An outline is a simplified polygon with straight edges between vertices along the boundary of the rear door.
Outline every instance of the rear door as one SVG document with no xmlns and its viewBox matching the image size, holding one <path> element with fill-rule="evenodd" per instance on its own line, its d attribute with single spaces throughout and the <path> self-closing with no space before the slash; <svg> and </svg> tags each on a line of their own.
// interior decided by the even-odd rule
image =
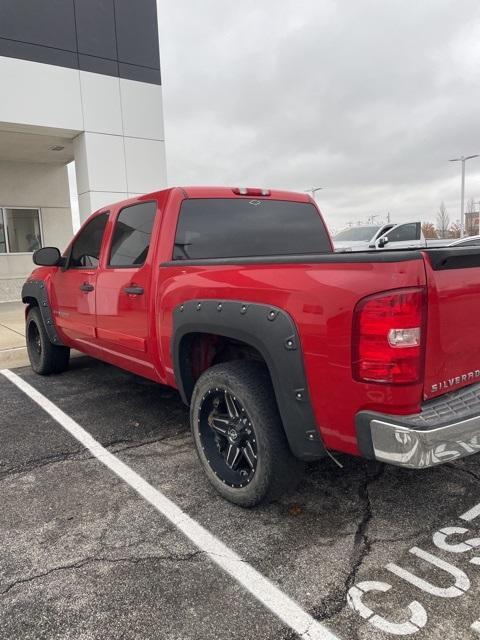
<svg viewBox="0 0 480 640">
<path fill-rule="evenodd" d="M 61 332 L 81 348 L 86 350 L 95 344 L 95 316 L 96 282 L 102 245 L 109 212 L 103 211 L 91 218 L 82 228 L 74 239 L 68 253 L 67 260 L 67 267 L 63 269 L 57 269 L 52 278 L 52 290 L 55 321 Z"/>
<path fill-rule="evenodd" d="M 452 247 L 448 248 L 429 249 L 425 253 L 428 290 L 428 317 L 424 396 L 429 398 L 451 392 L 468 385 L 480 381 L 480 247 Z"/>
<path fill-rule="evenodd" d="M 104 262 L 98 275 L 96 290 L 97 337 L 100 346 L 120 365 L 135 371 L 142 375 L 148 375 L 153 368 L 152 359 L 148 346 L 150 330 L 149 309 L 152 290 L 153 247 L 151 242 L 157 215 L 157 201 L 149 201 L 126 206 L 119 210 L 114 218 L 110 246 L 106 249 Z"/>
</svg>

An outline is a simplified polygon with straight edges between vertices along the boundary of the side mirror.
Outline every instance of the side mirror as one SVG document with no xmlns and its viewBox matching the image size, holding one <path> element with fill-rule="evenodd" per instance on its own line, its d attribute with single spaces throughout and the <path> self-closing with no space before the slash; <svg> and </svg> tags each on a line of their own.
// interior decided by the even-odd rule
<svg viewBox="0 0 480 640">
<path fill-rule="evenodd" d="M 384 236 L 381 236 L 377 241 L 377 247 L 379 248 L 383 248 L 389 241 L 388 237 Z"/>
<path fill-rule="evenodd" d="M 63 259 L 58 248 L 54 247 L 46 247 L 36 250 L 33 254 L 33 261 L 36 265 L 41 266 L 58 266 L 62 264 Z"/>
</svg>

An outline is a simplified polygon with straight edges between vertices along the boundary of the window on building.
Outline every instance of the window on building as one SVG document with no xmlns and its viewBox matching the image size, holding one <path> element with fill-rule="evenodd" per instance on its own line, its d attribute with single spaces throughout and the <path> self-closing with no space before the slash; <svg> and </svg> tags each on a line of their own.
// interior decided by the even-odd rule
<svg viewBox="0 0 480 640">
<path fill-rule="evenodd" d="M 33 252 L 42 246 L 40 218 L 40 213 L 38 209 L 15 208 L 8 208 L 4 207 L 0 209 L 0 253 L 28 253 Z"/>
<path fill-rule="evenodd" d="M 71 251 L 69 263 L 69 267 L 84 268 L 96 268 L 98 265 L 103 237 L 108 218 L 108 213 L 102 213 L 90 220 L 76 238 Z"/>
<path fill-rule="evenodd" d="M 151 234 L 156 212 L 156 202 L 146 202 L 124 208 L 120 213 L 117 219 L 114 231 L 109 265 L 125 267 L 132 266 L 140 266 L 145 262 L 148 252 Z"/>
<path fill-rule="evenodd" d="M 6 232 L 3 213 L 3 211 L 0 207 L 0 253 L 7 253 L 6 238 Z"/>
</svg>

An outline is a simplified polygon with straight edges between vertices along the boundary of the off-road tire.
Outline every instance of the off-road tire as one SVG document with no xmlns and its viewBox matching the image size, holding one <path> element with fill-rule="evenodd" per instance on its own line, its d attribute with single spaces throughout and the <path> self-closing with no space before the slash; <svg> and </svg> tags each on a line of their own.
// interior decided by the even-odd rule
<svg viewBox="0 0 480 640">
<path fill-rule="evenodd" d="M 68 368 L 70 355 L 70 350 L 68 347 L 55 345 L 51 343 L 47 334 L 41 314 L 38 307 L 32 307 L 28 312 L 26 323 L 26 338 L 27 350 L 31 366 L 34 371 L 41 375 L 46 375 L 63 372 Z"/>
<path fill-rule="evenodd" d="M 198 455 L 210 482 L 221 495 L 232 503 L 244 507 L 254 507 L 262 502 L 275 500 L 285 492 L 294 488 L 301 477 L 303 465 L 290 451 L 276 403 L 273 389 L 267 368 L 261 363 L 248 360 L 239 360 L 212 366 L 199 377 L 194 388 L 191 403 L 190 419 L 192 432 Z M 202 444 L 200 420 L 202 405 L 206 398 L 217 389 L 224 390 L 236 397 L 248 414 L 256 439 L 256 469 L 248 485 L 232 487 L 212 467 L 207 458 Z"/>
</svg>

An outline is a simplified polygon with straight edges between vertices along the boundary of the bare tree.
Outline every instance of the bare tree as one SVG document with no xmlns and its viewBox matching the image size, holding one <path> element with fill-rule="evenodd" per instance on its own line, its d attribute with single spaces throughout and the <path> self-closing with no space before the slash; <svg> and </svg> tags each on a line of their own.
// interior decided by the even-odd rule
<svg viewBox="0 0 480 640">
<path fill-rule="evenodd" d="M 438 238 L 437 231 L 435 228 L 434 224 L 431 222 L 423 222 L 422 225 L 422 231 L 425 238 L 435 239 Z"/>
<path fill-rule="evenodd" d="M 460 238 L 460 224 L 457 220 L 456 222 L 452 223 L 448 231 L 448 237 L 451 238 Z"/>
<path fill-rule="evenodd" d="M 450 219 L 445 205 L 443 200 L 440 205 L 438 214 L 437 215 L 437 230 L 439 238 L 445 238 L 447 237 L 450 224 Z"/>
<path fill-rule="evenodd" d="M 477 235 L 479 232 L 479 225 L 478 214 L 475 208 L 475 201 L 472 197 L 467 201 L 467 206 L 465 216 L 465 230 L 467 236 Z"/>
</svg>

